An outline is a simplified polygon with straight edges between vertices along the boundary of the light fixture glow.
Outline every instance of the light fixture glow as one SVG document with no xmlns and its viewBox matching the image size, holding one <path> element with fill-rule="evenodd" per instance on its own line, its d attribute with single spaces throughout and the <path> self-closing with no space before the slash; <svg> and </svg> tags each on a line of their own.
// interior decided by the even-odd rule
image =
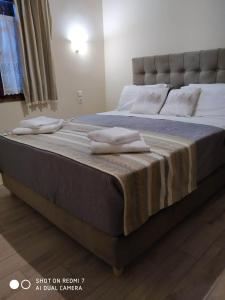
<svg viewBox="0 0 225 300">
<path fill-rule="evenodd" d="M 87 51 L 87 46 L 88 36 L 84 28 L 80 26 L 76 26 L 71 32 L 69 38 L 71 42 L 71 47 L 72 51 L 73 51 L 80 54 L 85 54 Z"/>
</svg>

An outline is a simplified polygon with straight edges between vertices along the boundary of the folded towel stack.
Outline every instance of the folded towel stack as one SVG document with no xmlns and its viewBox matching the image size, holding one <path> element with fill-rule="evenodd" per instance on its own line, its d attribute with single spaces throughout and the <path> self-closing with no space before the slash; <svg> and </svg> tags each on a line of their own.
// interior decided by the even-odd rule
<svg viewBox="0 0 225 300">
<path fill-rule="evenodd" d="M 64 121 L 63 119 L 59 119 L 42 116 L 41 117 L 37 117 L 29 119 L 22 120 L 20 123 L 20 127 L 16 128 L 12 130 L 12 134 L 19 135 L 36 134 L 53 133 L 57 131 L 62 128 Z"/>
<path fill-rule="evenodd" d="M 93 131 L 88 134 L 88 137 L 91 141 L 91 146 L 90 146 L 92 154 L 105 154 L 120 153 L 143 152 L 150 152 L 149 146 L 145 142 L 138 131 L 124 128 L 120 127 L 114 127 L 112 128 L 108 128 L 106 129 Z"/>
</svg>

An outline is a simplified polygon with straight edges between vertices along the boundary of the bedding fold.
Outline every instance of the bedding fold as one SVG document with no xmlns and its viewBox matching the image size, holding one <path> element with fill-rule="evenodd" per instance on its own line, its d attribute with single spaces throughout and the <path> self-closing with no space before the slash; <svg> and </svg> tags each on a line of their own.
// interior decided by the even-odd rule
<svg viewBox="0 0 225 300">
<path fill-rule="evenodd" d="M 137 229 L 153 215 L 163 208 L 171 205 L 181 199 L 196 188 L 196 150 L 195 143 L 188 139 L 166 134 L 160 134 L 149 131 L 140 131 L 146 144 L 151 147 L 151 152 L 147 153 L 107 155 L 90 155 L 90 143 L 88 135 L 92 130 L 103 129 L 106 127 L 88 124 L 76 121 L 66 124 L 61 130 L 52 134 L 42 135 L 16 136 L 10 135 L 3 137 L 15 142 L 31 146 L 37 149 L 49 151 L 70 159 L 91 168 L 112 176 L 119 182 L 124 195 L 123 230 L 126 236 Z"/>
<path fill-rule="evenodd" d="M 151 143 L 151 153 L 104 155 L 90 155 L 89 142 L 87 132 L 107 127 L 122 127 L 147 133 L 149 131 L 170 136 L 174 135 L 193 142 L 196 149 L 196 162 L 194 168 L 197 168 L 197 182 L 200 182 L 225 163 L 225 148 L 224 144 L 225 130 L 214 126 L 190 123 L 190 118 L 184 118 L 183 122 L 174 120 L 165 120 L 139 117 L 93 115 L 79 117 L 82 126 L 68 127 L 64 125 L 63 129 L 54 134 L 27 136 L 0 136 L 0 172 L 12 177 L 38 194 L 59 206 L 78 218 L 110 236 L 117 237 L 124 234 L 125 201 L 124 190 L 119 180 L 114 176 L 101 170 L 100 166 L 96 168 L 87 162 L 82 163 L 85 154 L 80 155 L 81 151 L 86 153 L 88 160 L 91 156 L 92 161 L 97 161 L 99 165 L 102 161 L 118 169 L 125 168 L 128 180 L 143 189 L 145 184 L 152 180 L 152 185 L 158 185 L 158 162 L 154 162 L 155 165 L 149 175 L 153 179 L 146 181 L 145 175 L 148 171 L 147 162 L 143 161 L 143 157 L 154 158 L 160 160 L 162 177 L 167 179 L 169 167 L 165 163 L 166 159 L 155 151 L 154 147 Z M 152 194 L 152 210 L 156 211 L 168 205 L 163 200 L 165 196 L 166 186 L 163 180 L 162 181 L 161 195 L 162 202 L 158 203 L 157 189 L 148 194 Z M 143 180 L 134 180 L 134 174 L 141 174 L 139 170 L 133 171 L 134 167 L 128 159 L 134 158 L 143 163 Z M 43 147 L 46 151 L 34 146 L 30 146 L 34 141 L 42 139 Z M 115 165 L 113 160 L 119 158 L 123 162 Z M 143 205 L 143 201 L 135 201 L 134 206 Z M 77 159 L 73 156 L 76 152 Z M 133 172 L 131 177 L 128 172 Z M 55 143 L 55 150 L 52 144 Z M 66 151 L 66 156 L 62 154 Z"/>
</svg>

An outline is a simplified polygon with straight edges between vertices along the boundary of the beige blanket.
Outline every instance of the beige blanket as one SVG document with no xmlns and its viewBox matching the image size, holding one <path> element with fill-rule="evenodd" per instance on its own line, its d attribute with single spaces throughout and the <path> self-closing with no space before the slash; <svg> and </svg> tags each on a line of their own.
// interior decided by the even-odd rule
<svg viewBox="0 0 225 300">
<path fill-rule="evenodd" d="M 148 218 L 162 209 L 180 200 L 196 188 L 196 148 L 194 143 L 186 139 L 169 135 L 165 135 L 146 131 L 141 132 L 146 143 L 150 146 L 151 153 L 124 154 L 104 155 L 92 155 L 90 152 L 90 142 L 87 135 L 90 131 L 102 128 L 102 126 L 94 126 L 89 124 L 77 123 L 69 123 L 59 131 L 53 134 L 47 134 L 20 136 L 8 135 L 7 138 L 22 143 L 41 149 L 50 151 L 64 156 L 109 174 L 117 178 L 123 188 L 124 198 L 124 233 L 127 235 L 140 227 Z"/>
</svg>

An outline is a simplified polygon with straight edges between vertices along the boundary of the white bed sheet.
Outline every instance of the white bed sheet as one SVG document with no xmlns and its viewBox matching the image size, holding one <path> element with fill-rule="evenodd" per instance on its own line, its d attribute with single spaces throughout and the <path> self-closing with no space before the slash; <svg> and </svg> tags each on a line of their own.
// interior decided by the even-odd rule
<svg viewBox="0 0 225 300">
<path fill-rule="evenodd" d="M 225 130 L 225 116 L 223 117 L 213 116 L 205 117 L 207 116 L 201 117 L 194 117 L 196 116 L 188 117 L 180 117 L 165 115 L 156 114 L 158 115 L 135 114 L 131 113 L 128 111 L 118 111 L 114 110 L 116 111 L 111 111 L 100 113 L 97 114 L 104 115 L 116 115 L 121 116 L 136 117 L 145 118 L 158 119 L 171 120 L 183 122 L 200 124 L 214 126 L 221 128 Z"/>
</svg>

